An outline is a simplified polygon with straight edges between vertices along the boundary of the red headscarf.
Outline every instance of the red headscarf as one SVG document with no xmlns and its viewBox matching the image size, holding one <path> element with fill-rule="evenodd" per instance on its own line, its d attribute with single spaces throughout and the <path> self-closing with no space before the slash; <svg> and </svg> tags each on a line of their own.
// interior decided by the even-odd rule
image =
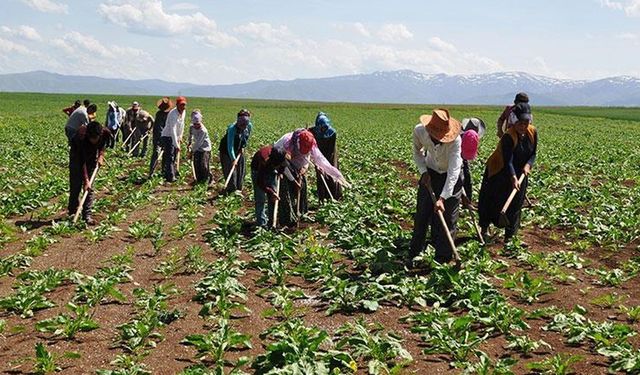
<svg viewBox="0 0 640 375">
<path fill-rule="evenodd" d="M 305 130 L 299 133 L 299 148 L 302 155 L 306 154 L 310 152 L 315 145 L 316 147 L 316 142 L 315 138 L 311 132 L 307 130 Z"/>
</svg>

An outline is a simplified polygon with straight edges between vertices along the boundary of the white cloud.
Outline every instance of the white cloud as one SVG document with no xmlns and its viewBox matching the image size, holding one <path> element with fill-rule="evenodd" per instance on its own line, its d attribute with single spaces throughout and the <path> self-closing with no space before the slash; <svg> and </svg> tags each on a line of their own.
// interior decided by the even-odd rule
<svg viewBox="0 0 640 375">
<path fill-rule="evenodd" d="M 17 53 L 25 55 L 37 55 L 37 53 L 31 50 L 25 46 L 6 39 L 0 38 L 0 51 L 7 53 Z"/>
<path fill-rule="evenodd" d="M 636 40 L 640 37 L 639 36 L 638 34 L 626 32 L 627 33 L 622 33 L 615 36 L 617 39 L 626 40 Z"/>
<path fill-rule="evenodd" d="M 619 1 L 605 0 L 600 0 L 601 6 L 612 9 L 617 10 L 624 10 L 625 14 L 630 17 L 640 17 L 640 0 L 623 0 Z"/>
<path fill-rule="evenodd" d="M 12 36 L 16 36 L 27 40 L 34 41 L 38 41 L 42 40 L 42 38 L 35 28 L 24 25 L 22 25 L 16 28 L 11 28 L 7 26 L 2 26 L 0 29 L 5 33 Z"/>
<path fill-rule="evenodd" d="M 285 42 L 285 39 L 292 38 L 292 34 L 286 26 L 275 27 L 268 23 L 255 23 L 251 22 L 246 24 L 241 25 L 234 28 L 233 32 L 247 37 L 251 39 L 268 43 L 280 43 Z"/>
<path fill-rule="evenodd" d="M 134 32 L 154 36 L 173 36 L 191 34 L 199 41 L 214 47 L 227 47 L 240 44 L 236 38 L 218 30 L 216 22 L 200 12 L 188 15 L 182 15 L 174 13 L 168 13 L 163 9 L 162 0 L 110 0 L 106 3 L 101 3 L 98 8 L 98 13 L 110 22 Z"/>
<path fill-rule="evenodd" d="M 383 41 L 388 42 L 398 42 L 411 39 L 413 38 L 413 33 L 403 24 L 384 24 L 378 33 L 379 38 Z"/>
<path fill-rule="evenodd" d="M 429 39 L 429 45 L 435 49 L 435 50 L 452 53 L 456 53 L 457 49 L 454 45 L 434 36 Z"/>
<path fill-rule="evenodd" d="M 53 39 L 50 43 L 54 46 L 61 49 L 70 54 L 76 54 L 93 55 L 101 58 L 114 60 L 122 58 L 149 58 L 148 54 L 142 50 L 130 47 L 124 47 L 117 45 L 107 45 L 102 43 L 90 35 L 82 34 L 76 31 L 72 31 L 59 38 Z"/>
<path fill-rule="evenodd" d="M 50 0 L 22 0 L 23 3 L 34 9 L 42 12 L 49 13 L 68 14 L 68 5 L 62 3 L 58 3 Z"/>
<path fill-rule="evenodd" d="M 168 7 L 168 10 L 175 11 L 191 11 L 199 9 L 199 6 L 195 4 L 186 2 L 182 2 L 180 3 L 176 3 Z"/>
<path fill-rule="evenodd" d="M 350 33 L 369 38 L 371 37 L 371 33 L 367 27 L 363 23 L 359 22 L 353 23 L 342 23 L 334 24 L 333 27 L 337 30 L 341 32 L 346 32 Z"/>
</svg>

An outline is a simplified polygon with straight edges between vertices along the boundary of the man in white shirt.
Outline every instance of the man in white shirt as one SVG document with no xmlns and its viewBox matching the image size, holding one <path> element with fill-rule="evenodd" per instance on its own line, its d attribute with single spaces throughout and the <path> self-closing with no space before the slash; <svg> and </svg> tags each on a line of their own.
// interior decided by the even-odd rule
<svg viewBox="0 0 640 375">
<path fill-rule="evenodd" d="M 413 258 L 425 249 L 426 229 L 431 226 L 431 241 L 436 251 L 435 260 L 440 263 L 445 263 L 451 261 L 453 255 L 445 232 L 435 212 L 439 211 L 443 213 L 447 225 L 453 238 L 455 238 L 462 186 L 461 171 L 462 162 L 461 151 L 460 122 L 450 116 L 447 109 L 435 109 L 432 115 L 424 115 L 420 117 L 420 124 L 416 125 L 413 132 L 413 157 L 421 177 L 419 183 L 417 198 L 417 209 L 414 219 L 414 228 L 411 243 L 408 264 L 411 264 Z M 435 205 L 430 195 L 429 188 L 435 193 L 436 200 Z"/>
<path fill-rule="evenodd" d="M 184 125 L 185 111 L 187 102 L 185 97 L 181 96 L 176 99 L 176 107 L 169 112 L 167 116 L 166 122 L 161 134 L 161 143 L 164 149 L 163 156 L 163 169 L 164 177 L 167 182 L 175 182 L 176 178 L 176 170 L 178 166 L 176 164 L 176 158 L 179 152 L 184 130 Z"/>
</svg>

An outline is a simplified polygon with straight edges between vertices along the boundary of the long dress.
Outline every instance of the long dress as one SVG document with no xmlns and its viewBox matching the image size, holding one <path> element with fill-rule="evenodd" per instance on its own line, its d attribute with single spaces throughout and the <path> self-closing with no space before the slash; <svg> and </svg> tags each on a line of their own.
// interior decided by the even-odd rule
<svg viewBox="0 0 640 375">
<path fill-rule="evenodd" d="M 219 148 L 219 156 L 224 178 L 226 180 L 233 166 L 234 158 L 233 156 L 237 157 L 246 146 L 250 133 L 250 127 L 248 132 L 238 132 L 235 128 L 235 124 L 231 124 L 228 128 L 226 133 L 220 141 Z M 227 194 L 238 190 L 242 190 L 246 171 L 246 165 L 244 152 L 241 153 L 226 190 Z M 228 140 L 230 133 L 233 138 L 233 151 L 235 155 L 230 155 Z"/>
<path fill-rule="evenodd" d="M 513 190 L 512 183 L 512 176 L 520 177 L 526 164 L 531 166 L 535 163 L 537 148 L 537 133 L 531 125 L 524 136 L 519 136 L 513 127 L 504 134 L 498 146 L 487 162 L 487 166 L 484 173 L 481 187 L 478 206 L 479 210 L 479 223 L 482 228 L 486 228 L 492 223 L 499 227 L 500 211 Z M 509 223 L 505 229 L 505 237 L 510 238 L 516 234 L 520 224 L 521 209 L 524 201 L 528 184 L 528 176 L 526 176 L 521 184 L 520 188 L 506 212 L 506 216 Z"/>
<path fill-rule="evenodd" d="M 336 141 L 337 137 L 337 133 L 335 133 L 331 136 L 326 138 L 319 136 L 314 127 L 309 129 L 314 135 L 318 147 L 324 156 L 334 167 L 339 169 L 337 143 Z M 325 184 L 322 179 L 322 174 L 316 167 L 316 181 L 317 193 L 319 200 L 328 200 L 332 198 L 328 193 Z M 337 183 L 330 177 L 325 175 L 324 179 L 334 199 L 338 200 L 342 198 L 342 190 L 341 185 Z"/>
</svg>

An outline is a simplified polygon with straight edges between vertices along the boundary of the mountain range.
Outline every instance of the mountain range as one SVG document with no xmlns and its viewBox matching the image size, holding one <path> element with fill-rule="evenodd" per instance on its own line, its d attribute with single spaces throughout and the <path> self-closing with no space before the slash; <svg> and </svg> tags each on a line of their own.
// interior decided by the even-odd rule
<svg viewBox="0 0 640 375">
<path fill-rule="evenodd" d="M 516 92 L 523 91 L 529 93 L 532 105 L 640 106 L 640 77 L 620 76 L 595 80 L 575 80 L 559 79 L 519 72 L 509 72 L 468 75 L 424 74 L 408 70 L 400 70 L 310 79 L 278 80 L 260 80 L 247 83 L 223 85 L 200 85 L 159 80 L 134 80 L 65 75 L 41 71 L 0 75 L 0 92 L 28 92 L 137 95 L 180 95 L 206 97 L 345 102 L 428 104 L 505 104 L 511 102 Z"/>
</svg>

